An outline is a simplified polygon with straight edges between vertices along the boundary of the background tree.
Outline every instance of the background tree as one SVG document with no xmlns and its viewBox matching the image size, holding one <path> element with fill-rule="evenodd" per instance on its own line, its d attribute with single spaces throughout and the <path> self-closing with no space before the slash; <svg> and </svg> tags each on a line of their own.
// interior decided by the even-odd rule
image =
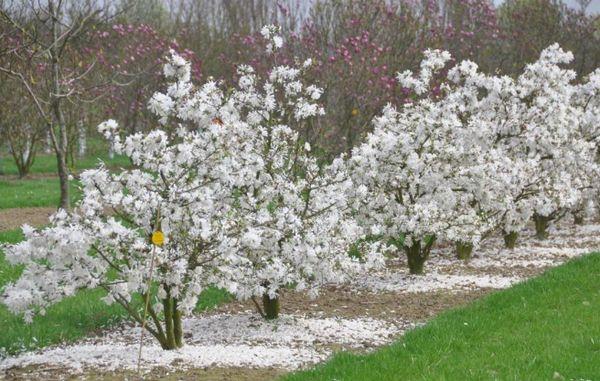
<svg viewBox="0 0 600 381">
<path fill-rule="evenodd" d="M 0 71 L 19 81 L 38 116 L 43 122 L 50 137 L 57 162 L 57 169 L 60 182 L 60 207 L 67 210 L 70 206 L 69 193 L 69 175 L 67 165 L 68 138 L 65 110 L 73 99 L 85 93 L 85 88 L 81 87 L 82 81 L 94 68 L 94 64 L 82 67 L 68 58 L 76 41 L 81 38 L 85 38 L 85 33 L 107 12 L 106 5 L 102 6 L 92 1 L 72 2 L 57 0 L 50 0 L 46 2 L 13 2 L 0 10 L 0 18 L 8 27 L 8 35 L 12 37 L 13 45 L 8 49 L 4 49 L 3 55 L 8 55 L 8 59 L 4 59 Z"/>
</svg>

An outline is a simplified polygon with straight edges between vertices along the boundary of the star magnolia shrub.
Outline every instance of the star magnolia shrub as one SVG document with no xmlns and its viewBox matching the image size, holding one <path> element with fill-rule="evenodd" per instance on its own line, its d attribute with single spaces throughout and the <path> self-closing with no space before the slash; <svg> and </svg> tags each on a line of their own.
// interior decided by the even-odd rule
<svg viewBox="0 0 600 381">
<path fill-rule="evenodd" d="M 538 238 L 546 238 L 546 223 L 561 217 L 578 203 L 581 197 L 581 190 L 585 185 L 581 176 L 593 166 L 595 144 L 584 140 L 579 127 L 579 114 L 581 110 L 572 102 L 576 87 L 570 83 L 577 77 L 575 71 L 561 68 L 560 65 L 567 64 L 573 60 L 572 53 L 563 51 L 557 43 L 543 50 L 538 61 L 526 66 L 523 74 L 517 79 L 516 84 L 519 100 L 528 106 L 520 116 L 520 124 L 526 126 L 526 131 L 520 135 L 522 155 L 534 156 L 540 160 L 540 164 L 536 172 L 537 192 L 533 198 L 533 208 Z"/>
<path fill-rule="evenodd" d="M 267 82 L 257 90 L 258 79 L 249 69 L 240 79 L 240 90 L 244 97 L 234 91 L 231 97 L 244 99 L 247 114 L 244 118 L 256 135 L 253 139 L 252 148 L 255 161 L 262 163 L 253 181 L 239 191 L 239 221 L 245 232 L 242 240 L 245 262 L 239 263 L 237 282 L 239 289 L 231 290 L 243 298 L 259 296 L 263 298 L 264 314 L 267 318 L 275 318 L 280 291 L 288 285 L 293 285 L 296 290 L 308 289 L 310 295 L 316 295 L 320 284 L 342 282 L 362 268 L 380 265 L 383 257 L 370 251 L 361 261 L 348 255 L 349 247 L 362 236 L 362 231 L 350 215 L 347 194 L 352 187 L 343 159 L 338 157 L 330 164 L 320 164 L 311 152 L 311 148 L 290 125 L 307 121 L 322 110 L 316 103 L 322 91 L 314 86 L 307 86 L 298 81 L 300 71 L 284 67 L 274 68 Z M 271 99 L 278 99 L 279 107 L 271 108 Z M 288 107 L 288 112 L 280 112 Z M 247 103 L 248 95 L 252 101 Z"/>
<path fill-rule="evenodd" d="M 151 104 L 165 123 L 171 117 L 192 125 L 200 122 L 212 121 L 244 132 L 245 140 L 236 148 L 235 161 L 249 174 L 243 184 L 236 184 L 234 219 L 241 234 L 239 250 L 240 260 L 231 266 L 230 278 L 223 276 L 217 284 L 242 299 L 252 299 L 261 315 L 269 319 L 277 317 L 279 309 L 279 296 L 284 287 L 307 291 L 314 296 L 322 284 L 347 281 L 352 275 L 369 268 L 381 266 L 383 262 L 382 256 L 375 250 L 376 245 L 362 244 L 363 254 L 361 258 L 348 256 L 349 249 L 362 235 L 362 230 L 352 218 L 347 195 L 352 186 L 343 158 L 338 158 L 329 163 L 322 163 L 312 154 L 310 145 L 302 140 L 295 127 L 303 123 L 310 123 L 311 118 L 324 112 L 318 102 L 323 90 L 313 85 L 305 84 L 302 79 L 304 72 L 309 69 L 311 62 L 306 60 L 300 67 L 278 66 L 273 68 L 266 79 L 259 78 L 252 67 L 243 65 L 238 68 L 239 80 L 235 88 L 220 90 L 219 83 L 209 82 L 195 91 L 188 77 L 178 76 L 165 94 L 154 94 Z M 187 64 L 175 55 L 171 62 L 174 74 Z M 262 31 L 265 38 L 276 38 L 271 27 Z M 275 40 L 268 45 L 268 52 L 281 46 L 281 41 Z M 255 300 L 262 297 L 262 306 Z"/>
<path fill-rule="evenodd" d="M 486 229 L 486 221 L 478 215 L 476 208 L 468 207 L 476 201 L 470 185 L 478 183 L 471 172 L 464 169 L 477 153 L 465 149 L 468 139 L 458 114 L 446 103 L 427 98 L 405 105 L 400 111 L 389 105 L 385 108 L 382 115 L 374 120 L 374 131 L 368 135 L 365 143 L 353 150 L 350 165 L 357 192 L 354 197 L 359 217 L 365 225 L 371 226 L 371 233 L 391 242 L 406 253 L 411 274 L 421 274 L 424 270 L 423 265 L 437 239 L 475 244 Z M 399 80 L 404 86 L 413 88 L 418 95 L 427 93 L 430 80 L 450 59 L 448 52 L 426 51 L 419 76 L 415 77 L 409 72 L 399 74 Z"/>
<path fill-rule="evenodd" d="M 578 124 L 582 135 L 585 140 L 596 144 L 596 148 L 600 137 L 600 69 L 596 69 L 595 71 L 589 74 L 587 80 L 577 86 L 574 99 L 576 106 L 580 108 L 579 120 Z M 586 213 L 595 207 L 595 203 L 600 192 L 600 175 L 598 172 L 598 163 L 600 159 L 597 151 L 594 160 L 594 166 L 586 165 L 580 167 L 580 178 L 583 182 L 581 191 L 582 195 L 579 204 L 575 207 L 573 212 L 576 223 L 582 223 Z"/>
<path fill-rule="evenodd" d="M 147 328 L 166 350 L 182 346 L 181 316 L 194 310 L 201 291 L 229 274 L 232 264 L 240 260 L 236 237 L 240 235 L 234 220 L 232 187 L 244 180 L 244 171 L 229 154 L 240 143 L 236 130 L 227 126 L 205 125 L 192 132 L 181 129 L 172 136 L 161 130 L 129 136 L 122 141 L 117 137 L 112 137 L 116 152 L 129 156 L 136 168 L 112 174 L 103 166 L 82 173 L 83 198 L 71 215 L 61 211 L 54 215 L 51 226 L 38 231 L 24 227 L 25 241 L 7 248 L 6 255 L 10 263 L 25 265 L 20 279 L 4 288 L 3 302 L 15 313 L 23 312 L 29 322 L 36 311 L 43 314 L 45 307 L 73 294 L 80 289 L 101 287 L 107 290 L 106 303 L 119 302 L 136 321 L 141 322 L 142 316 L 138 295 L 144 300 L 149 297 Z M 117 125 L 113 120 L 99 126 L 102 132 L 110 136 Z M 150 236 L 157 231 L 163 232 L 164 242 L 160 246 L 151 244 Z M 157 287 L 148 289 L 149 276 Z"/>
<path fill-rule="evenodd" d="M 545 238 L 547 222 L 561 217 L 581 202 L 583 192 L 591 188 L 592 179 L 597 177 L 598 169 L 596 162 L 597 137 L 584 126 L 582 114 L 585 96 L 577 97 L 577 93 L 587 90 L 588 98 L 593 94 L 593 85 L 576 86 L 571 83 L 575 77 L 575 72 L 560 67 L 572 61 L 572 54 L 564 51 L 555 43 L 543 51 L 538 61 L 527 66 L 522 74 L 514 80 L 507 77 L 486 76 L 476 71 L 476 65 L 464 62 L 457 66 L 461 75 L 453 75 L 452 81 L 458 85 L 453 94 L 463 93 L 462 98 L 467 100 L 460 108 L 459 116 L 465 125 L 469 126 L 481 152 L 478 167 L 482 169 L 482 180 L 485 184 L 477 198 L 477 204 L 496 219 L 504 232 L 509 243 L 533 215 L 540 238 Z"/>
</svg>

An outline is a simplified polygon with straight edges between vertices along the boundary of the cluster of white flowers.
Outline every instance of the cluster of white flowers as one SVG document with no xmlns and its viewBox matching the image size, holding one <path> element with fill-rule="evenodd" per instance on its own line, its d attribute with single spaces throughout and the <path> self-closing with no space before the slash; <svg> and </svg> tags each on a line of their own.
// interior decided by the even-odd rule
<svg viewBox="0 0 600 381">
<path fill-rule="evenodd" d="M 373 232 L 391 240 L 407 252 L 412 272 L 420 272 L 435 239 L 441 239 L 473 247 L 493 229 L 500 228 L 507 234 L 519 232 L 533 215 L 543 231 L 548 221 L 559 218 L 582 202 L 582 194 L 597 195 L 599 174 L 596 162 L 600 123 L 598 108 L 598 71 L 590 75 L 586 84 L 574 85 L 575 73 L 559 66 L 570 62 L 574 57 L 555 44 L 544 50 L 538 61 L 527 66 L 518 78 L 485 75 L 478 72 L 477 65 L 469 61 L 460 62 L 450 70 L 440 85 L 441 95 L 427 97 L 430 81 L 450 58 L 449 54 L 436 51 L 426 52 L 420 75 L 415 78 L 410 71 L 398 75 L 400 83 L 422 97 L 399 111 L 389 105 L 375 121 L 374 130 L 362 145 L 354 149 L 350 163 L 353 180 L 357 185 L 356 207 L 364 224 L 372 228 Z"/>
<path fill-rule="evenodd" d="M 283 46 L 283 39 L 280 34 L 280 27 L 273 25 L 265 25 L 261 30 L 261 34 L 266 41 L 267 41 L 266 46 L 266 52 L 270 54 Z"/>
</svg>

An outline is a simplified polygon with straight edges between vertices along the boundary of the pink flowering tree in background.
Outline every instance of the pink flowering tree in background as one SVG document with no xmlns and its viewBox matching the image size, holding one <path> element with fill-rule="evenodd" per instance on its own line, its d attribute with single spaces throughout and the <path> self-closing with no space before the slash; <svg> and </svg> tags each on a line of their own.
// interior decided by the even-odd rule
<svg viewBox="0 0 600 381">
<path fill-rule="evenodd" d="M 180 46 L 175 38 L 165 36 L 148 24 L 127 24 L 113 23 L 97 29 L 93 33 L 93 44 L 83 47 L 84 52 L 90 57 L 98 60 L 98 64 L 103 71 L 117 73 L 118 77 L 117 81 L 107 84 L 107 89 L 101 90 L 107 93 L 101 101 L 98 113 L 103 116 L 108 115 L 121 121 L 125 130 L 129 133 L 133 133 L 147 126 L 154 116 L 148 112 L 146 105 L 147 100 L 159 87 L 162 81 L 162 68 L 165 63 L 165 52 L 172 49 L 191 62 L 191 75 L 197 80 L 201 78 L 201 61 L 193 52 Z"/>
<path fill-rule="evenodd" d="M 413 96 L 409 89 L 398 86 L 395 76 L 395 72 L 417 68 L 422 51 L 427 48 L 444 47 L 456 52 L 457 58 L 481 58 L 491 47 L 486 40 L 498 38 L 497 27 L 493 9 L 489 1 L 476 1 L 447 1 L 441 5 L 436 1 L 417 3 L 410 1 L 389 2 L 381 1 L 359 1 L 343 3 L 328 1 L 316 2 L 299 28 L 283 30 L 284 46 L 274 57 L 257 56 L 254 47 L 262 41 L 258 32 L 244 36 L 233 36 L 235 49 L 242 58 L 238 58 L 233 62 L 249 62 L 262 74 L 272 63 L 288 64 L 310 58 L 314 60 L 310 79 L 325 90 L 322 102 L 329 112 L 299 132 L 319 151 L 325 150 L 329 156 L 348 151 L 370 130 L 370 121 L 387 102 L 401 103 Z M 294 18 L 293 9 L 282 17 Z M 440 91 L 432 85 L 432 92 Z"/>
</svg>

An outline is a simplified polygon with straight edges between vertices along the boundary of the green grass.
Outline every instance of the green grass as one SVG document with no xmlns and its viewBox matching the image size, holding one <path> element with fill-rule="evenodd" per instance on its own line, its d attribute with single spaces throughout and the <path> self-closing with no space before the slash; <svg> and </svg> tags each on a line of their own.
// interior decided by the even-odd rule
<svg viewBox="0 0 600 381">
<path fill-rule="evenodd" d="M 0 209 L 30 207 L 54 207 L 58 206 L 60 195 L 59 181 L 57 177 L 9 179 L 0 180 Z M 128 158 L 124 156 L 116 156 L 111 161 L 106 155 L 84 157 L 77 160 L 77 171 L 96 167 L 101 160 L 105 162 L 108 166 L 115 168 L 121 168 L 130 167 L 130 162 Z M 56 160 L 54 156 L 42 155 L 37 157 L 31 173 L 35 173 L 56 174 Z M 18 172 L 11 157 L 3 156 L 0 162 L 1 168 L 5 172 L 0 172 L 7 175 L 16 175 Z M 80 198 L 80 193 L 78 189 L 76 181 L 72 181 L 70 186 L 71 194 L 71 202 L 73 203 Z"/>
<path fill-rule="evenodd" d="M 76 158 L 74 166 L 68 164 L 72 171 L 78 172 L 85 169 L 94 168 L 98 165 L 99 161 L 103 161 L 108 167 L 127 167 L 131 166 L 131 162 L 126 156 L 116 155 L 113 159 L 109 159 L 108 154 L 104 154 L 91 155 L 81 158 Z M 57 166 L 56 157 L 53 155 L 37 154 L 29 174 L 48 174 L 57 173 Z M 12 157 L 7 154 L 0 154 L 0 174 L 9 175 L 18 175 L 18 171 Z"/>
<path fill-rule="evenodd" d="M 106 294 L 103 290 L 80 291 L 74 296 L 66 299 L 49 308 L 45 316 L 36 316 L 32 324 L 25 324 L 21 317 L 16 316 L 9 312 L 5 306 L 0 304 L 0 358 L 4 354 L 14 354 L 19 352 L 62 342 L 75 340 L 101 328 L 112 325 L 127 318 L 123 309 L 117 304 L 108 306 L 99 299 Z M 199 311 L 209 309 L 231 298 L 228 294 L 221 290 L 215 289 L 208 289 L 201 296 L 197 309 Z M 7 263 L 2 252 L 0 252 L 0 289 L 8 282 L 16 280 L 22 271 L 20 267 L 12 266 Z M 17 230 L 0 232 L 0 242 L 11 243 L 19 242 L 23 238 L 21 232 Z"/>
<path fill-rule="evenodd" d="M 495 293 L 464 308 L 453 310 L 442 314 L 423 327 L 410 331 L 397 343 L 368 355 L 354 355 L 346 352 L 337 354 L 328 362 L 314 369 L 285 376 L 284 381 L 353 380 L 370 381 L 407 380 L 600 380 L 600 254 L 593 254 L 548 271 L 543 275 L 507 290 Z"/>
<path fill-rule="evenodd" d="M 0 209 L 12 208 L 35 207 L 58 207 L 60 196 L 59 178 L 41 178 L 39 179 L 5 180 L 0 180 Z M 80 193 L 76 181 L 70 181 L 70 191 L 71 203 L 80 198 Z"/>
</svg>

